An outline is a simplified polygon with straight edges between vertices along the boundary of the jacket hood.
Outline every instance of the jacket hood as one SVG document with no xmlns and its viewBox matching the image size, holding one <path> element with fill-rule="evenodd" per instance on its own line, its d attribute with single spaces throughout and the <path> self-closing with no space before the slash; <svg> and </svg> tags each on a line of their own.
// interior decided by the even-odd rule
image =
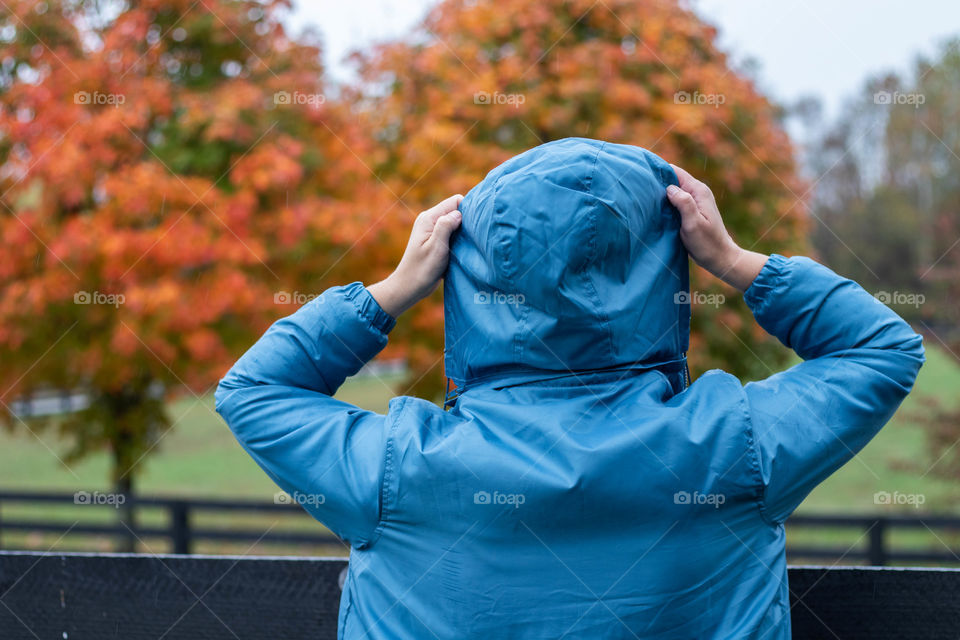
<svg viewBox="0 0 960 640">
<path fill-rule="evenodd" d="M 659 367 L 684 363 L 689 341 L 688 256 L 679 238 L 680 215 L 666 198 L 665 187 L 678 181 L 670 164 L 644 148 L 581 138 L 567 138 L 537 146 L 499 165 L 466 194 L 461 205 L 462 224 L 451 240 L 451 257 L 444 282 L 445 374 L 460 388 L 492 380 L 504 385 L 566 374 L 621 367 Z"/>
</svg>

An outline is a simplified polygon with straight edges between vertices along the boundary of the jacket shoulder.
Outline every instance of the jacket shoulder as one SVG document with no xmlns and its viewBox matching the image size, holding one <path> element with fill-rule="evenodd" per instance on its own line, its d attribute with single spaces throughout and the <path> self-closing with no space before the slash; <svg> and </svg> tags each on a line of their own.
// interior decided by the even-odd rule
<svg viewBox="0 0 960 640">
<path fill-rule="evenodd" d="M 674 399 L 686 402 L 700 400 L 706 396 L 726 399 L 726 404 L 745 404 L 745 396 L 742 383 L 737 377 L 725 371 L 718 369 L 712 369 L 702 374 L 683 392 L 677 395 Z"/>
<path fill-rule="evenodd" d="M 743 489 L 752 494 L 763 518 L 770 523 L 764 500 L 764 484 L 759 447 L 744 386 L 736 376 L 715 368 L 703 374 L 684 392 L 677 396 L 687 396 L 681 401 L 691 405 L 691 413 L 696 417 L 701 418 L 723 434 L 726 441 L 738 444 L 730 449 L 735 453 L 735 460 L 729 463 L 727 473 L 736 476 Z M 737 468 L 740 473 L 734 473 Z"/>
</svg>

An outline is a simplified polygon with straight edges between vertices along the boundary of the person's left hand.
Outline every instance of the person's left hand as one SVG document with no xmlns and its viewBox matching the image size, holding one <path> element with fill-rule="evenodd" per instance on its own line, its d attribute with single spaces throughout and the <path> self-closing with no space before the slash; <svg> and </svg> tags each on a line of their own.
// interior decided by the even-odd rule
<svg viewBox="0 0 960 640">
<path fill-rule="evenodd" d="M 399 265 L 386 279 L 366 288 L 383 310 L 395 318 L 435 290 L 447 266 L 449 258 L 449 241 L 452 234 L 461 224 L 461 215 L 457 208 L 464 197 L 458 194 L 449 197 L 433 207 L 419 214 L 414 223 L 408 243 Z"/>
</svg>

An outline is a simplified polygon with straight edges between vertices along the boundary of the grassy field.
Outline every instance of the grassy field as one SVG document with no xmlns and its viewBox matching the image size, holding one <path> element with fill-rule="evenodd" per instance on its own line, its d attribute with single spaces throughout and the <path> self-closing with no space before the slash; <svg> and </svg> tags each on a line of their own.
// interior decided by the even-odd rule
<svg viewBox="0 0 960 640">
<path fill-rule="evenodd" d="M 960 379 L 960 368 L 954 360 L 937 349 L 928 349 L 928 361 L 921 374 L 914 392 L 888 426 L 857 457 L 815 490 L 801 506 L 800 512 L 841 514 L 890 512 L 909 513 L 918 511 L 912 506 L 885 507 L 874 503 L 874 494 L 882 491 L 924 495 L 922 511 L 957 512 L 958 484 L 944 481 L 928 470 L 933 461 L 926 447 L 923 430 L 915 419 L 931 395 L 946 403 L 956 402 Z M 176 427 L 164 436 L 150 456 L 141 463 L 137 490 L 144 495 L 174 495 L 198 497 L 247 498 L 271 501 L 278 489 L 242 450 L 213 408 L 212 395 L 179 399 L 170 406 Z M 10 434 L 0 432 L 0 490 L 108 490 L 109 459 L 105 452 L 68 466 L 58 458 L 65 447 L 50 433 L 21 431 Z M 385 412 L 395 378 L 348 380 L 337 397 L 373 410 Z M 43 535 L 25 536 L 6 534 L 3 541 L 5 547 L 47 548 L 57 538 Z M 860 534 L 842 535 L 803 532 L 794 537 L 797 541 L 855 544 Z M 94 518 L 88 506 L 58 508 L 55 513 L 69 523 L 82 516 L 85 520 L 113 517 L 109 510 L 97 509 L 100 515 Z M 216 516 L 216 526 L 264 526 L 263 518 Z M 34 517 L 50 507 L 4 505 L 5 516 Z M 310 520 L 295 517 L 277 525 L 291 530 L 317 526 Z M 246 545 L 196 549 L 200 551 L 245 552 Z M 936 544 L 925 535 L 909 534 L 905 543 Z M 79 545 L 89 548 L 109 548 L 109 542 L 95 539 Z M 144 523 L 161 523 L 164 513 L 144 514 Z M 306 551 L 274 548 L 271 552 Z M 155 551 L 166 550 L 160 543 Z"/>
<path fill-rule="evenodd" d="M 277 491 L 276 487 L 241 448 L 214 408 L 213 394 L 198 397 L 190 396 L 171 403 L 171 414 L 174 426 L 138 466 L 140 473 L 136 481 L 139 493 L 212 497 L 241 497 L 270 500 Z M 68 465 L 59 457 L 65 447 L 57 443 L 53 433 L 23 431 L 0 434 L 0 489 L 61 490 L 73 491 L 80 488 L 105 491 L 109 489 L 110 458 L 105 451 Z M 391 394 L 389 385 L 398 382 L 396 378 L 348 380 L 338 394 L 338 398 L 376 411 L 385 412 Z"/>
<path fill-rule="evenodd" d="M 813 491 L 800 508 L 801 512 L 834 513 L 875 513 L 887 510 L 874 503 L 874 494 L 881 491 L 925 495 L 925 502 L 921 510 L 960 513 L 960 483 L 942 480 L 935 473 L 934 460 L 928 449 L 923 427 L 918 424 L 917 416 L 922 416 L 932 396 L 948 406 L 956 406 L 960 400 L 960 367 L 952 357 L 940 350 L 927 347 L 927 363 L 922 369 L 914 389 L 893 419 L 856 457 Z M 907 514 L 918 509 L 909 505 L 889 510 Z"/>
</svg>

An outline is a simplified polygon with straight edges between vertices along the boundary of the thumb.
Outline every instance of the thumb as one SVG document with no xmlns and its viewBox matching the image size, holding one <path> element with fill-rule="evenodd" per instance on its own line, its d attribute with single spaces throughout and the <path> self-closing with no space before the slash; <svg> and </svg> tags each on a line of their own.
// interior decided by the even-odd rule
<svg viewBox="0 0 960 640">
<path fill-rule="evenodd" d="M 431 236 L 431 240 L 435 240 L 441 246 L 448 247 L 450 238 L 452 234 L 461 224 L 461 214 L 458 210 L 454 210 L 439 217 L 435 225 Z"/>
<path fill-rule="evenodd" d="M 679 211 L 681 215 L 682 222 L 688 226 L 702 216 L 698 206 L 694 198 L 691 194 L 675 185 L 669 185 L 666 190 L 667 196 L 670 201 Z"/>
</svg>

